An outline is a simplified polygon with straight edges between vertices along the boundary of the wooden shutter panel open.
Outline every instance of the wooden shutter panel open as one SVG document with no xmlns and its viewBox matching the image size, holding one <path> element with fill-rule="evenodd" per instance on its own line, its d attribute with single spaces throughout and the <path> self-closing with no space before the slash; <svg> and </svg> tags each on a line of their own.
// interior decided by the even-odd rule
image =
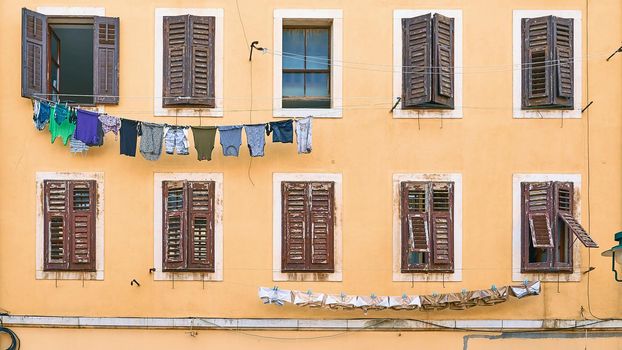
<svg viewBox="0 0 622 350">
<path fill-rule="evenodd" d="M 553 68 L 556 88 L 553 103 L 561 108 L 574 108 L 574 53 L 573 44 L 574 38 L 573 19 L 553 17 L 554 29 L 554 52 L 555 65 Z"/>
<path fill-rule="evenodd" d="M 429 196 L 427 183 L 423 182 L 402 182 L 400 185 L 400 205 L 401 227 L 401 250 L 402 272 L 408 272 L 414 269 L 421 270 L 411 265 L 409 258 L 410 254 L 416 252 L 430 252 L 429 213 L 429 209 L 428 200 Z"/>
<path fill-rule="evenodd" d="M 307 227 L 306 218 L 307 218 L 308 186 L 302 182 L 282 182 L 281 186 L 282 188 L 282 271 L 299 271 L 305 269 L 305 255 L 306 251 L 305 246 L 306 241 L 305 239 Z"/>
<path fill-rule="evenodd" d="M 163 270 L 168 271 L 183 270 L 186 266 L 186 245 L 185 241 L 186 237 L 187 193 L 187 181 L 165 181 L 162 183 L 163 189 L 163 251 Z"/>
<path fill-rule="evenodd" d="M 22 10 L 22 69 L 21 96 L 31 98 L 37 95 L 44 97 L 48 92 L 48 68 L 47 59 L 48 55 L 47 34 L 47 16 L 24 8 Z"/>
<path fill-rule="evenodd" d="M 541 182 L 537 183 L 527 183 L 523 184 L 523 195 L 525 212 L 530 233 L 533 247 L 540 248 L 550 248 L 554 247 L 551 227 L 553 207 L 553 186 L 552 182 Z"/>
<path fill-rule="evenodd" d="M 95 244 L 96 187 L 96 181 L 91 180 L 87 181 L 69 181 L 68 186 L 70 195 L 69 200 L 70 225 L 71 225 L 70 251 L 71 257 L 69 266 L 70 270 L 77 271 L 95 271 L 95 257 L 96 253 Z"/>
<path fill-rule="evenodd" d="M 434 66 L 432 78 L 432 103 L 436 104 L 441 107 L 454 109 L 454 19 L 443 16 L 439 14 L 434 14 L 432 22 L 433 34 L 433 56 L 432 65 Z"/>
<path fill-rule="evenodd" d="M 190 54 L 189 91 L 189 96 L 188 103 L 192 105 L 196 105 L 215 108 L 214 79 L 214 68 L 215 62 L 214 58 L 215 22 L 215 17 L 199 16 L 189 16 L 189 47 L 188 54 Z"/>
<path fill-rule="evenodd" d="M 445 182 L 447 183 L 432 183 L 431 188 L 431 195 L 432 201 L 430 210 L 431 212 L 431 232 L 433 247 L 431 259 L 433 263 L 430 269 L 440 269 L 453 272 L 453 218 L 454 188 L 453 183 Z"/>
<path fill-rule="evenodd" d="M 315 271 L 331 272 L 334 271 L 333 247 L 334 235 L 334 182 L 314 182 L 309 184 L 308 194 L 309 192 L 309 229 L 307 233 L 309 240 L 309 255 L 310 262 L 309 266 L 310 270 Z"/>
<path fill-rule="evenodd" d="M 119 18 L 111 17 L 104 17 L 94 16 L 93 45 L 93 83 L 94 81 L 93 93 L 95 96 L 95 103 L 102 104 L 118 104 L 119 100 L 119 38 L 120 30 L 119 23 Z"/>
<path fill-rule="evenodd" d="M 573 184 L 569 182 L 555 182 L 556 204 L 557 214 L 561 220 L 565 223 L 570 230 L 584 246 L 592 248 L 598 248 L 597 244 L 573 216 Z"/>
<path fill-rule="evenodd" d="M 188 228 L 187 269 L 197 271 L 214 272 L 214 209 L 215 195 L 214 197 L 215 184 L 212 180 L 208 182 L 190 182 L 188 188 L 188 205 L 189 209 L 188 214 Z"/>
<path fill-rule="evenodd" d="M 69 267 L 69 250 L 68 213 L 69 203 L 67 181 L 58 181 L 46 180 L 44 183 L 44 226 L 45 230 L 44 239 L 44 270 L 67 270 Z"/>
<path fill-rule="evenodd" d="M 425 15 L 402 19 L 402 108 L 412 108 L 430 102 L 432 97 L 431 85 L 432 47 L 432 17 L 430 13 Z"/>
</svg>

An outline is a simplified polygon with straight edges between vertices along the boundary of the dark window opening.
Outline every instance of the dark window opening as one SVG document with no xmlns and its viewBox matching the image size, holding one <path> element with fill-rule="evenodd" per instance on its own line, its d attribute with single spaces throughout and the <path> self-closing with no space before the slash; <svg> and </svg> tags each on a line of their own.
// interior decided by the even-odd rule
<svg viewBox="0 0 622 350">
<path fill-rule="evenodd" d="M 283 28 L 283 57 L 282 86 L 283 94 L 282 108 L 331 108 L 330 76 L 330 52 L 331 48 L 330 35 L 331 31 L 330 27 L 288 27 Z"/>
</svg>

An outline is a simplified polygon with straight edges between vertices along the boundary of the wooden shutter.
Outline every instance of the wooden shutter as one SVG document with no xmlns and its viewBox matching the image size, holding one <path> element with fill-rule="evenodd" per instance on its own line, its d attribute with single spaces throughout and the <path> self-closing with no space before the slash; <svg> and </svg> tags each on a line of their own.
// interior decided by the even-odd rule
<svg viewBox="0 0 622 350">
<path fill-rule="evenodd" d="M 209 107 L 215 107 L 214 94 L 214 63 L 215 17 L 182 15 L 182 16 L 164 16 L 163 61 L 164 74 L 163 85 L 163 107 L 181 105 L 191 105 Z"/>
<path fill-rule="evenodd" d="M 208 182 L 190 182 L 188 187 L 189 195 L 188 222 L 189 232 L 188 230 L 187 266 L 187 270 L 211 272 L 214 272 L 214 209 L 215 195 L 214 197 L 215 184 L 212 180 Z"/>
<path fill-rule="evenodd" d="M 540 182 L 538 183 L 527 183 L 523 184 L 523 198 L 524 202 L 525 218 L 524 224 L 527 224 L 533 247 L 540 248 L 550 248 L 554 247 L 551 227 L 553 207 L 553 182 Z"/>
<path fill-rule="evenodd" d="M 44 186 L 44 270 L 67 270 L 69 267 L 69 231 L 68 233 L 69 219 L 68 211 L 69 205 L 69 201 L 68 190 L 66 181 L 57 181 L 45 180 Z"/>
<path fill-rule="evenodd" d="M 402 182 L 400 186 L 400 205 L 401 227 L 401 251 L 402 271 L 407 272 L 413 269 L 419 269 L 411 265 L 409 259 L 409 255 L 413 252 L 430 252 L 429 223 L 429 209 L 428 200 L 429 196 L 427 183 L 423 182 Z"/>
<path fill-rule="evenodd" d="M 282 271 L 301 271 L 305 269 L 306 265 L 305 252 L 305 239 L 307 227 L 308 187 L 306 183 L 302 182 L 282 182 L 281 186 L 282 194 Z"/>
<path fill-rule="evenodd" d="M 102 17 L 94 16 L 93 44 L 93 83 L 94 81 L 93 93 L 95 96 L 95 103 L 102 104 L 118 104 L 119 100 L 119 38 L 120 30 L 119 23 L 119 18 L 111 17 Z"/>
<path fill-rule="evenodd" d="M 310 259 L 309 266 L 310 270 L 330 272 L 334 271 L 333 247 L 334 235 L 334 182 L 314 182 L 309 184 L 308 194 L 309 192 L 309 229 L 307 233 Z"/>
<path fill-rule="evenodd" d="M 431 14 L 427 14 L 421 16 L 402 19 L 402 108 L 410 108 L 430 102 L 432 97 L 431 84 L 432 48 L 432 26 L 431 28 L 432 18 Z"/>
<path fill-rule="evenodd" d="M 70 260 L 69 269 L 75 271 L 95 271 L 95 255 L 96 251 L 95 230 L 96 200 L 96 181 L 90 180 L 88 181 L 69 181 L 67 183 L 70 195 L 69 200 L 70 228 Z"/>
<path fill-rule="evenodd" d="M 431 196 L 432 202 L 430 207 L 431 215 L 431 232 L 433 248 L 431 258 L 432 263 L 430 269 L 439 269 L 447 271 L 453 271 L 453 220 L 454 188 L 453 183 L 447 182 L 441 183 L 431 183 Z"/>
<path fill-rule="evenodd" d="M 523 108 L 534 108 L 546 106 L 552 104 L 552 96 L 551 91 L 552 83 L 552 65 L 553 55 L 551 50 L 552 38 L 552 16 L 534 18 L 526 18 L 522 19 L 522 104 Z"/>
<path fill-rule="evenodd" d="M 187 181 L 165 181 L 162 183 L 163 189 L 163 246 L 163 270 L 168 271 L 183 270 L 186 266 L 186 255 L 185 248 L 187 217 Z"/>
<path fill-rule="evenodd" d="M 48 55 L 47 34 L 47 16 L 24 8 L 22 10 L 22 81 L 21 96 L 31 98 L 36 95 L 44 95 L 48 93 L 48 64 L 47 59 Z"/>
<path fill-rule="evenodd" d="M 560 182 L 555 183 L 556 201 L 556 208 L 558 217 L 565 223 L 570 230 L 584 246 L 592 248 L 598 248 L 597 244 L 590 236 L 584 228 L 578 222 L 573 215 L 573 184 L 568 182 Z"/>
<path fill-rule="evenodd" d="M 553 17 L 554 29 L 554 45 L 553 50 L 555 67 L 553 66 L 555 86 L 556 86 L 553 104 L 561 108 L 573 108 L 574 104 L 574 57 L 573 42 L 574 38 L 573 19 Z"/>
<path fill-rule="evenodd" d="M 432 65 L 434 66 L 432 78 L 433 85 L 432 90 L 432 103 L 436 104 L 441 107 L 454 109 L 454 19 L 443 16 L 439 14 L 434 14 L 433 21 L 433 56 Z"/>
</svg>

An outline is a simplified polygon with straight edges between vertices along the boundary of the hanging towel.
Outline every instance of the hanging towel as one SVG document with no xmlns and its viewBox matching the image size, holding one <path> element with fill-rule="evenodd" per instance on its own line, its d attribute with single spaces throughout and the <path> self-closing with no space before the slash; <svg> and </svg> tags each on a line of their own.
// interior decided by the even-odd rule
<svg viewBox="0 0 622 350">
<path fill-rule="evenodd" d="M 222 126 L 217 128 L 220 134 L 220 141 L 223 151 L 223 156 L 232 156 L 237 157 L 239 154 L 239 150 L 241 143 L 241 136 L 242 126 L 238 125 L 239 126 Z"/>
<path fill-rule="evenodd" d="M 246 134 L 247 142 L 251 157 L 264 157 L 265 137 L 265 130 L 266 124 L 254 124 L 252 125 L 244 125 L 244 129 Z"/>
<path fill-rule="evenodd" d="M 101 146 L 103 143 L 103 130 L 101 126 L 101 123 L 98 118 L 98 113 L 78 109 L 77 114 L 77 120 L 74 138 L 83 142 L 88 146 Z"/>
<path fill-rule="evenodd" d="M 139 121 L 125 119 L 121 119 L 120 138 L 120 154 L 132 157 L 135 157 L 136 153 L 137 137 L 139 125 Z"/>
<path fill-rule="evenodd" d="M 198 153 L 198 160 L 200 161 L 205 160 L 210 161 L 212 152 L 214 147 L 215 137 L 216 131 L 218 129 L 214 126 L 194 126 L 190 128 L 192 129 L 195 147 Z"/>
<path fill-rule="evenodd" d="M 293 124 L 291 119 L 283 121 L 275 122 L 271 122 L 266 125 L 266 132 L 268 136 L 273 132 L 272 138 L 272 142 L 293 143 Z"/>
<path fill-rule="evenodd" d="M 309 116 L 296 121 L 297 149 L 299 154 L 306 153 L 311 153 L 312 149 L 312 118 L 313 117 Z"/>
<path fill-rule="evenodd" d="M 141 131 L 140 152 L 146 160 L 155 161 L 159 159 L 162 153 L 163 133 L 164 126 L 162 124 L 150 123 L 142 122 L 140 129 Z"/>
</svg>

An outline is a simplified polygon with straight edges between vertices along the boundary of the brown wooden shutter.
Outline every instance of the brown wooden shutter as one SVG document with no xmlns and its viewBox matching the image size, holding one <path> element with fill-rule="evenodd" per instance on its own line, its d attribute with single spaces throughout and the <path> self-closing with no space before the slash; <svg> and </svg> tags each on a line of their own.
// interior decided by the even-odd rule
<svg viewBox="0 0 622 350">
<path fill-rule="evenodd" d="M 188 64 L 187 57 L 188 15 L 180 16 L 165 16 L 163 19 L 163 76 L 163 107 L 178 105 L 182 105 L 186 102 L 183 97 L 187 96 L 188 77 L 186 72 Z"/>
<path fill-rule="evenodd" d="M 188 224 L 189 230 L 188 234 L 187 263 L 187 269 L 197 271 L 214 272 L 214 222 L 215 184 L 212 180 L 208 182 L 190 182 L 188 188 L 189 193 Z"/>
<path fill-rule="evenodd" d="M 402 19 L 402 84 L 402 108 L 410 108 L 430 102 L 432 96 L 431 87 L 431 80 L 432 42 L 432 17 L 430 13 L 422 16 Z"/>
<path fill-rule="evenodd" d="M 527 183 L 523 185 L 523 196 L 525 213 L 533 247 L 540 248 L 550 248 L 554 247 L 552 233 L 553 199 L 553 182 L 539 182 L 537 183 Z"/>
<path fill-rule="evenodd" d="M 553 26 L 552 21 L 553 16 L 546 16 L 535 18 L 522 18 L 522 104 L 523 108 L 536 108 L 550 105 L 552 101 L 551 89 L 553 85 L 552 78 L 552 68 L 553 52 L 551 51 Z"/>
<path fill-rule="evenodd" d="M 189 95 L 188 104 L 209 107 L 215 107 L 214 92 L 214 70 L 215 62 L 214 58 L 215 22 L 215 17 L 197 16 L 189 16 L 189 48 L 188 53 L 190 54 L 189 91 Z"/>
<path fill-rule="evenodd" d="M 598 244 L 594 241 L 584 228 L 579 223 L 573 216 L 573 184 L 569 182 L 559 182 L 555 184 L 555 189 L 557 196 L 556 204 L 557 214 L 561 220 L 565 223 L 570 230 L 584 246 L 592 248 L 598 248 Z"/>
<path fill-rule="evenodd" d="M 333 247 L 334 241 L 334 182 L 314 182 L 309 184 L 309 221 L 309 229 L 307 233 L 310 256 L 307 258 L 311 260 L 308 265 L 310 270 L 315 271 L 319 271 L 330 272 L 334 271 Z"/>
<path fill-rule="evenodd" d="M 93 92 L 95 96 L 95 103 L 102 104 L 118 104 L 119 100 L 119 38 L 120 30 L 119 23 L 119 18 L 111 17 L 104 17 L 94 16 L 93 45 L 93 79 L 94 83 Z"/>
<path fill-rule="evenodd" d="M 44 270 L 67 270 L 69 267 L 69 234 L 68 230 L 69 222 L 69 201 L 68 190 L 66 181 L 59 181 L 45 180 L 44 186 Z"/>
<path fill-rule="evenodd" d="M 44 95 L 48 93 L 48 64 L 47 60 L 48 54 L 47 35 L 48 29 L 46 16 L 42 14 L 23 8 L 22 11 L 22 79 L 21 96 L 30 98 L 36 95 Z"/>
<path fill-rule="evenodd" d="M 68 186 L 70 195 L 69 200 L 69 221 L 71 226 L 70 245 L 70 260 L 69 269 L 73 271 L 95 271 L 96 243 L 95 237 L 96 203 L 96 181 L 91 180 L 87 181 L 68 181 Z"/>
<path fill-rule="evenodd" d="M 440 269 L 448 271 L 453 271 L 453 224 L 454 187 L 453 183 L 432 183 L 431 188 L 431 196 L 432 200 L 431 207 L 431 232 L 433 248 L 431 259 L 433 263 L 430 269 Z"/>
<path fill-rule="evenodd" d="M 432 65 L 434 66 L 432 78 L 433 85 L 432 92 L 432 103 L 436 103 L 439 107 L 454 108 L 454 19 L 443 16 L 439 14 L 434 14 L 433 21 L 433 56 Z"/>
<path fill-rule="evenodd" d="M 183 270 L 186 266 L 186 242 L 187 208 L 187 181 L 165 181 L 162 183 L 163 189 L 163 252 L 163 270 L 168 271 Z"/>
<path fill-rule="evenodd" d="M 429 215 L 427 183 L 423 182 L 402 182 L 400 186 L 400 206 L 401 228 L 401 251 L 402 271 L 407 272 L 413 268 L 409 262 L 409 255 L 413 252 L 430 252 L 429 223 Z"/>
<path fill-rule="evenodd" d="M 306 265 L 305 252 L 307 223 L 306 223 L 308 204 L 308 187 L 306 183 L 300 182 L 282 182 L 281 186 L 282 194 L 282 271 L 300 271 L 305 269 Z"/>
<path fill-rule="evenodd" d="M 562 108 L 574 108 L 574 55 L 573 44 L 574 38 L 573 19 L 553 17 L 554 29 L 554 60 L 555 65 L 553 68 L 556 88 L 555 91 L 555 99 L 552 103 Z"/>
</svg>

